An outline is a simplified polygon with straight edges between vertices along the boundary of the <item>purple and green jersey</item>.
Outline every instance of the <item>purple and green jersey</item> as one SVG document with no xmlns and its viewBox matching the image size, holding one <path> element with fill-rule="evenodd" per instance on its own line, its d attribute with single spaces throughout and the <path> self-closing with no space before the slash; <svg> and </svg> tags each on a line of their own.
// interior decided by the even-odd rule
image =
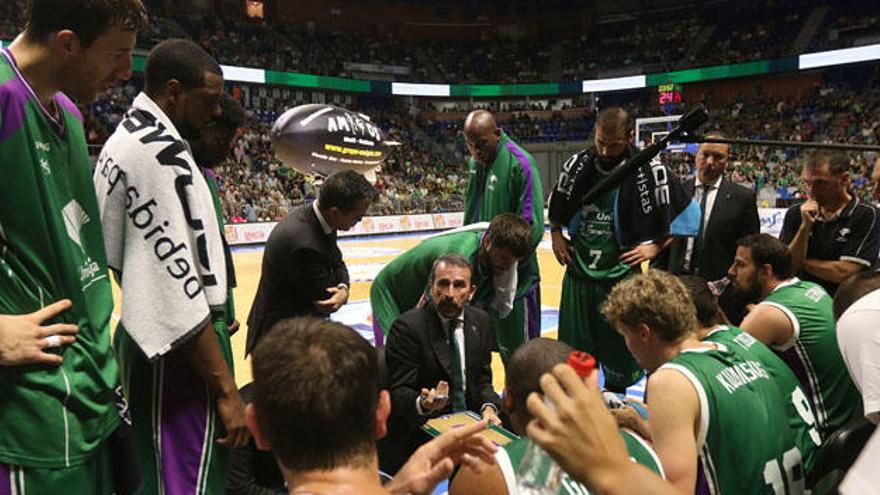
<svg viewBox="0 0 880 495">
<path fill-rule="evenodd" d="M 784 395 L 774 377 L 757 355 L 740 346 L 714 342 L 714 348 L 704 347 L 686 349 L 658 369 L 672 369 L 688 380 L 696 392 L 699 400 L 699 425 L 697 435 L 697 479 L 696 494 L 742 494 L 791 495 L 804 493 L 805 477 L 802 454 L 799 448 L 796 433 L 790 426 L 788 408 L 791 398 Z"/>
<path fill-rule="evenodd" d="M 532 155 L 502 132 L 493 162 L 487 167 L 477 163 L 473 156 L 469 160 L 469 178 L 465 202 L 464 225 L 480 222 L 491 222 L 494 217 L 503 213 L 514 213 L 522 216 L 532 226 L 532 253 L 518 265 L 518 279 L 515 302 L 512 311 L 503 319 L 493 319 L 493 326 L 500 353 L 505 360 L 521 344 L 540 335 L 540 276 L 536 250 L 544 235 L 544 200 L 540 172 Z"/>
<path fill-rule="evenodd" d="M 113 307 L 104 246 L 81 115 L 71 100 L 59 92 L 54 96 L 51 109 L 44 108 L 20 72 L 10 51 L 4 49 L 0 58 L 0 221 L 0 314 L 28 314 L 65 297 L 72 301 L 72 308 L 53 321 L 76 324 L 79 329 L 76 342 L 60 350 L 64 358 L 60 366 L 32 365 L 0 368 L 0 446 L 0 463 L 38 468 L 61 468 L 84 464 L 119 424 L 114 389 L 118 383 L 118 367 L 110 348 L 109 322 Z"/>
<path fill-rule="evenodd" d="M 469 179 L 466 193 L 464 225 L 480 222 L 491 222 L 494 217 L 503 213 L 514 213 L 522 216 L 532 227 L 533 254 L 527 259 L 535 262 L 521 264 L 518 294 L 523 293 L 530 287 L 539 281 L 538 268 L 534 252 L 544 235 L 544 209 L 543 190 L 539 171 L 532 155 L 508 137 L 506 133 L 502 133 L 493 162 L 488 168 L 479 164 L 472 156 L 469 160 Z M 524 272 L 521 268 L 528 268 L 529 272 Z"/>
<path fill-rule="evenodd" d="M 793 278 L 778 285 L 760 304 L 777 308 L 785 314 L 792 324 L 793 333 L 789 342 L 780 346 L 772 346 L 774 351 L 789 365 L 812 403 L 823 441 L 852 419 L 862 415 L 862 399 L 849 374 L 837 342 L 835 322 L 832 309 L 832 298 L 821 286 L 815 283 Z"/>
</svg>

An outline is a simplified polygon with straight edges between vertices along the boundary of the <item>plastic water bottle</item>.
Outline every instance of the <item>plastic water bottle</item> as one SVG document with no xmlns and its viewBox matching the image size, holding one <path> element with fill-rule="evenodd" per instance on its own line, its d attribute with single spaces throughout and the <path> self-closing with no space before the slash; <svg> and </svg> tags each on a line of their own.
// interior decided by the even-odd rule
<svg viewBox="0 0 880 495">
<path fill-rule="evenodd" d="M 718 298 L 725 290 L 732 281 L 729 277 L 726 276 L 718 280 L 707 282 L 709 288 L 714 297 Z"/>
<path fill-rule="evenodd" d="M 534 442 L 530 440 L 519 466 L 517 486 L 520 495 L 556 495 L 559 491 L 561 485 L 563 471 L 550 455 Z M 581 378 L 586 378 L 595 368 L 595 359 L 589 353 L 575 351 L 569 356 L 568 363 Z M 544 402 L 549 409 L 555 409 L 554 405 L 545 395 Z"/>
</svg>

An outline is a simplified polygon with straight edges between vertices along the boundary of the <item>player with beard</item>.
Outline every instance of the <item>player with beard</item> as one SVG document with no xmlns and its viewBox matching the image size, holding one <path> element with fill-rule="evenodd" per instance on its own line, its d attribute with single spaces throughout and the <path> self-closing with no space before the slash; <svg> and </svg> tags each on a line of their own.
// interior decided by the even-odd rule
<svg viewBox="0 0 880 495">
<path fill-rule="evenodd" d="M 791 255 L 788 246 L 768 234 L 753 234 L 739 240 L 734 262 L 729 271 L 734 289 L 743 300 L 757 303 L 742 322 L 741 328 L 775 351 L 791 368 L 812 403 L 822 440 L 826 440 L 836 430 L 861 414 L 862 400 L 848 373 L 837 343 L 831 296 L 819 285 L 793 276 Z"/>
<path fill-rule="evenodd" d="M 389 437 L 382 449 L 383 466 L 391 472 L 428 438 L 418 429 L 424 422 L 441 414 L 468 410 L 478 412 L 484 418 L 498 424 L 499 398 L 492 385 L 491 353 L 494 343 L 491 318 L 485 312 L 468 304 L 476 289 L 472 279 L 472 268 L 467 258 L 458 253 L 439 256 L 433 263 L 429 281 L 431 302 L 401 314 L 391 327 L 386 346 L 386 353 L 392 403 L 392 420 L 389 430 Z"/>
<path fill-rule="evenodd" d="M 230 339 L 224 316 L 228 294 L 222 237 L 209 189 L 184 140 L 199 139 L 199 131 L 220 114 L 220 98 L 223 91 L 223 73 L 215 60 L 194 42 L 169 39 L 155 46 L 147 57 L 144 88 L 100 154 L 94 177 L 109 265 L 119 280 L 122 293 L 121 319 L 115 337 L 126 393 L 131 405 L 137 447 L 145 479 L 143 493 L 221 493 L 225 488 L 228 447 L 242 447 L 248 440 L 244 406 L 234 380 Z"/>
<path fill-rule="evenodd" d="M 228 291 L 226 309 L 224 318 L 230 334 L 234 334 L 239 328 L 239 324 L 235 317 L 235 310 L 232 289 L 236 287 L 235 272 L 230 249 L 225 237 L 223 208 L 217 185 L 215 167 L 228 157 L 232 150 L 232 145 L 245 123 L 246 117 L 245 111 L 238 102 L 228 95 L 223 94 L 220 101 L 221 113 L 206 126 L 200 130 L 200 135 L 198 139 L 190 141 L 193 157 L 203 174 L 210 190 L 222 238 L 226 262 Z"/>
<path fill-rule="evenodd" d="M 616 392 L 622 392 L 642 376 L 642 370 L 625 346 L 623 339 L 609 324 L 598 311 L 612 287 L 619 281 L 633 273 L 643 261 L 653 259 L 660 251 L 659 244 L 648 241 L 628 250 L 621 249 L 616 238 L 614 215 L 614 208 L 619 188 L 613 188 L 590 205 L 580 205 L 580 198 L 588 188 L 608 175 L 614 167 L 637 152 L 632 145 L 633 134 L 628 113 L 620 108 L 612 107 L 599 112 L 594 137 L 595 147 L 577 153 L 567 161 L 550 198 L 549 213 L 553 251 L 559 263 L 565 266 L 559 314 L 559 339 L 577 349 L 591 353 L 602 364 L 607 388 Z M 568 238 L 563 234 L 563 227 L 567 228 Z"/>
<path fill-rule="evenodd" d="M 789 399 L 786 403 L 789 425 L 795 432 L 797 445 L 802 455 L 804 468 L 808 479 L 811 471 L 815 465 L 822 441 L 816 421 L 813 407 L 799 381 L 785 362 L 769 348 L 736 326 L 727 325 L 722 322 L 723 313 L 703 276 L 685 275 L 679 278 L 690 293 L 695 307 L 698 326 L 696 333 L 698 338 L 703 341 L 717 343 L 738 348 L 752 355 L 762 363 L 785 397 Z"/>
</svg>

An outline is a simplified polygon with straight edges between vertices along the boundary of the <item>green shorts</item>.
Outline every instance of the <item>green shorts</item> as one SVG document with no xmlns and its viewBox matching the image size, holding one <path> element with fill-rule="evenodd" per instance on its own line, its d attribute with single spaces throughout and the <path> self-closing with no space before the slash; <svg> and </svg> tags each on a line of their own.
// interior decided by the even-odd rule
<svg viewBox="0 0 880 495">
<path fill-rule="evenodd" d="M 558 339 L 577 349 L 593 354 L 602 367 L 605 380 L 605 388 L 618 392 L 622 392 L 641 378 L 643 371 L 629 351 L 622 336 L 611 326 L 601 313 L 601 307 L 611 289 L 620 279 L 598 280 L 587 279 L 572 275 L 567 270 L 564 276 L 559 314 Z"/>
<path fill-rule="evenodd" d="M 36 468 L 14 465 L 0 464 L 0 494 L 4 495 L 45 494 L 81 494 L 110 495 L 114 493 L 114 488 L 111 450 L 107 441 L 84 463 L 69 467 L 57 468 Z"/>
<path fill-rule="evenodd" d="M 117 329 L 114 342 L 133 421 L 133 439 L 140 463 L 143 485 L 140 495 L 177 494 L 223 494 L 225 490 L 229 451 L 227 447 L 215 442 L 226 435 L 216 407 L 216 401 L 202 378 L 198 375 L 181 349 L 176 349 L 153 361 L 149 362 L 121 325 Z M 214 327 L 221 350 L 227 363 L 231 362 L 231 350 L 225 320 L 215 317 Z"/>
<path fill-rule="evenodd" d="M 532 339 L 539 337 L 541 332 L 540 324 L 541 319 L 540 287 L 537 283 L 514 301 L 513 308 L 506 318 L 500 320 L 493 317 L 493 327 L 496 339 L 497 349 L 504 363 L 519 346 Z"/>
</svg>

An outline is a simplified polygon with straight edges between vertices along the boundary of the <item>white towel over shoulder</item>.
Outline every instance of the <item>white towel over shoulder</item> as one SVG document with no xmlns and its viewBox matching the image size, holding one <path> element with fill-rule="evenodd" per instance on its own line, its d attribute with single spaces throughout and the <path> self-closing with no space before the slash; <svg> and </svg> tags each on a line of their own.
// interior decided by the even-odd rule
<svg viewBox="0 0 880 495">
<path fill-rule="evenodd" d="M 188 147 L 164 112 L 142 92 L 101 151 L 94 177 L 109 265 L 116 273 L 122 289 L 122 325 L 148 358 L 154 359 L 168 352 L 200 330 L 210 321 L 212 310 L 221 311 L 226 303 L 227 289 L 225 260 L 220 231 L 208 186 L 195 164 Z"/>
</svg>

